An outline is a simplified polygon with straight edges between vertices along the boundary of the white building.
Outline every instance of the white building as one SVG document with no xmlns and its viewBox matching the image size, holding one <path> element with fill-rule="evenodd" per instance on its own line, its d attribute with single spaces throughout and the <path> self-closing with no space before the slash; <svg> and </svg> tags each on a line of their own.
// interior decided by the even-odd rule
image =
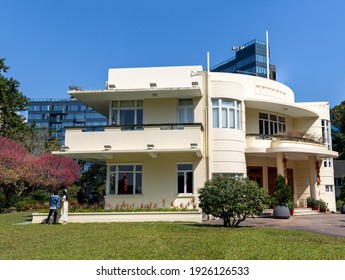
<svg viewBox="0 0 345 280">
<path fill-rule="evenodd" d="M 334 180 L 332 158 L 337 157 L 337 153 L 331 150 L 329 104 L 325 102 L 311 103 L 295 103 L 293 90 L 277 81 L 247 75 L 210 72 L 204 72 L 201 66 L 176 67 L 110 69 L 108 74 L 107 89 L 103 90 L 73 90 L 68 93 L 90 106 L 109 118 L 109 126 L 102 128 L 68 128 L 66 134 L 65 147 L 57 154 L 85 160 L 105 161 L 107 165 L 107 176 L 106 205 L 113 207 L 122 203 L 138 206 L 145 204 L 155 204 L 159 207 L 176 207 L 197 205 L 198 191 L 209 178 L 223 174 L 249 177 L 271 192 L 277 173 L 286 176 L 294 194 L 294 201 L 297 206 L 305 206 L 306 197 L 320 198 L 326 201 L 330 210 L 335 210 Z"/>
</svg>

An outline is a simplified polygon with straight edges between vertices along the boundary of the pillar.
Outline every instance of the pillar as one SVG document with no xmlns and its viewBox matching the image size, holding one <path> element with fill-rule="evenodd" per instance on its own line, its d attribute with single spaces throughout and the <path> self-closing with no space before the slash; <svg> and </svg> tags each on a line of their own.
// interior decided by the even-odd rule
<svg viewBox="0 0 345 280">
<path fill-rule="evenodd" d="M 319 194 L 318 180 L 317 174 L 316 163 L 317 160 L 315 156 L 309 156 L 308 159 L 309 172 L 309 176 L 310 194 L 312 199 L 314 199 L 318 200 L 319 198 Z"/>
</svg>

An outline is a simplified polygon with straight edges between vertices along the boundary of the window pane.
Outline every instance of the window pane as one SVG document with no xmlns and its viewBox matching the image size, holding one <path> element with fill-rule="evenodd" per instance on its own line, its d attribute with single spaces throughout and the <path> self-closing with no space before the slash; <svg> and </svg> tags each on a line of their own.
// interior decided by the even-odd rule
<svg viewBox="0 0 345 280">
<path fill-rule="evenodd" d="M 120 107 L 135 107 L 135 101 L 121 101 L 120 103 Z"/>
<path fill-rule="evenodd" d="M 119 173 L 118 188 L 118 194 L 133 194 L 133 173 Z"/>
<path fill-rule="evenodd" d="M 228 117 L 227 110 L 226 108 L 222 108 L 222 126 L 223 128 L 227 128 L 228 126 Z"/>
<path fill-rule="evenodd" d="M 218 128 L 219 126 L 219 117 L 218 110 L 220 109 L 216 108 L 213 108 L 212 111 L 213 124 L 213 128 Z"/>
<path fill-rule="evenodd" d="M 136 175 L 136 179 L 135 194 L 141 194 L 142 192 L 142 175 L 141 173 L 137 173 Z"/>
<path fill-rule="evenodd" d="M 189 107 L 187 108 L 186 109 L 186 123 L 194 123 L 194 120 L 193 115 L 194 117 L 193 111 L 193 107 Z"/>
<path fill-rule="evenodd" d="M 228 107 L 234 107 L 234 103 L 236 103 L 234 101 L 224 100 L 222 100 L 222 106 L 225 107 L 225 106 Z"/>
<path fill-rule="evenodd" d="M 123 166 L 119 166 L 119 171 L 133 171 L 134 169 L 135 168 L 131 165 L 121 165 Z"/>
<path fill-rule="evenodd" d="M 143 100 L 138 100 L 137 103 L 137 107 L 143 107 Z"/>
<path fill-rule="evenodd" d="M 142 165 L 136 165 L 136 171 L 140 171 L 138 172 L 142 171 Z"/>
<path fill-rule="evenodd" d="M 118 105 L 118 101 L 113 101 L 112 103 L 112 107 L 117 107 Z"/>
<path fill-rule="evenodd" d="M 179 105 L 181 106 L 182 105 L 186 106 L 187 105 L 193 105 L 193 100 L 191 99 L 179 99 Z"/>
<path fill-rule="evenodd" d="M 189 171 L 193 170 L 193 165 L 191 164 L 178 164 L 178 171 L 182 171 L 186 170 L 184 171 Z"/>
<path fill-rule="evenodd" d="M 212 106 L 218 106 L 219 102 L 219 100 L 217 99 L 212 99 Z"/>
<path fill-rule="evenodd" d="M 180 107 L 179 110 L 179 123 L 186 123 L 184 122 L 185 118 L 185 111 L 183 107 Z"/>
<path fill-rule="evenodd" d="M 187 172 L 187 176 L 186 180 L 187 186 L 187 193 L 193 193 L 193 172 Z"/>
<path fill-rule="evenodd" d="M 229 109 L 229 114 L 230 128 L 235 128 L 235 110 L 231 109 L 230 111 Z"/>
<path fill-rule="evenodd" d="M 178 193 L 184 193 L 184 173 L 182 172 L 178 172 Z"/>
<path fill-rule="evenodd" d="M 115 173 L 111 173 L 110 176 L 109 192 L 109 194 L 115 194 L 116 182 L 116 175 Z"/>
<path fill-rule="evenodd" d="M 137 112 L 137 120 L 136 124 L 140 125 L 143 124 L 143 111 L 142 109 L 138 109 Z"/>
<path fill-rule="evenodd" d="M 121 110 L 120 113 L 120 125 L 133 125 L 135 124 L 134 119 L 134 110 Z"/>
</svg>

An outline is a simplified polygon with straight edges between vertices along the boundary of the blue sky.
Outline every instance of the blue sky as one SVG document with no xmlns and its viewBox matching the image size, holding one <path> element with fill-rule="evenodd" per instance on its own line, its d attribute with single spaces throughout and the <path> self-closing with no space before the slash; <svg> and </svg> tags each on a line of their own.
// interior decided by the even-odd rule
<svg viewBox="0 0 345 280">
<path fill-rule="evenodd" d="M 231 0 L 176 0 L 172 1 L 154 0 L 62 0 L 58 1 L 44 0 L 0 0 L 1 16 L 0 57 L 4 57 L 10 69 L 8 75 L 15 78 L 21 83 L 20 90 L 29 98 L 68 98 L 67 90 L 69 85 L 76 85 L 88 89 L 103 89 L 109 68 L 164 66 L 185 65 L 202 65 L 206 68 L 206 52 L 210 52 L 211 66 L 233 56 L 232 46 L 243 44 L 253 39 L 265 40 L 265 33 L 268 29 L 271 52 L 271 62 L 277 66 L 277 80 L 289 86 L 295 93 L 296 101 L 329 101 L 332 108 L 345 99 L 345 1 L 341 0 L 260 0 L 235 1 Z"/>
</svg>

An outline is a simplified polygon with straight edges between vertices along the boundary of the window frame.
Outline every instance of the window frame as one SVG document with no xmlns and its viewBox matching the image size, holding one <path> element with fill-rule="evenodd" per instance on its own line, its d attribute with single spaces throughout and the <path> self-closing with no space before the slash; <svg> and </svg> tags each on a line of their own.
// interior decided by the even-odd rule
<svg viewBox="0 0 345 280">
<path fill-rule="evenodd" d="M 143 193 L 143 164 L 141 163 L 118 163 L 114 164 L 111 164 L 107 165 L 107 181 L 108 179 L 107 193 L 108 195 L 119 196 L 125 196 L 123 195 L 131 196 L 135 196 L 142 195 Z M 132 193 L 119 193 L 119 188 L 120 174 L 124 174 L 122 173 L 131 173 L 133 177 L 133 189 Z M 121 167 L 126 167 L 124 166 L 129 166 L 133 167 L 132 170 L 127 171 L 121 170 L 120 166 Z M 112 187 L 112 176 L 115 175 L 115 186 Z M 138 180 L 137 175 L 141 175 L 140 176 L 141 185 L 139 187 L 137 180 Z M 141 192 L 137 192 L 137 188 L 139 188 Z M 112 167 L 114 167 L 115 171 L 112 171 Z M 136 167 L 140 167 L 140 171 L 139 168 Z"/>
<path fill-rule="evenodd" d="M 230 129 L 241 130 L 241 110 L 242 106 L 240 101 L 234 99 L 214 98 L 211 100 L 212 106 L 212 128 L 223 128 Z M 215 123 L 215 116 L 217 116 L 217 119 Z M 233 103 L 233 105 L 229 104 Z M 228 102 L 228 104 L 225 103 Z"/>
<path fill-rule="evenodd" d="M 176 176 L 177 174 L 176 181 L 176 194 L 179 195 L 190 195 L 194 194 L 194 167 L 193 163 L 189 162 L 178 162 L 176 166 Z M 183 173 L 184 186 L 183 187 L 183 192 L 179 192 L 179 178 L 180 174 L 178 173 Z M 188 192 L 188 174 L 186 173 L 191 173 L 192 175 L 191 186 L 192 192 Z M 179 165 L 180 167 L 182 165 L 191 165 L 191 168 L 189 169 L 179 169 Z"/>
</svg>

